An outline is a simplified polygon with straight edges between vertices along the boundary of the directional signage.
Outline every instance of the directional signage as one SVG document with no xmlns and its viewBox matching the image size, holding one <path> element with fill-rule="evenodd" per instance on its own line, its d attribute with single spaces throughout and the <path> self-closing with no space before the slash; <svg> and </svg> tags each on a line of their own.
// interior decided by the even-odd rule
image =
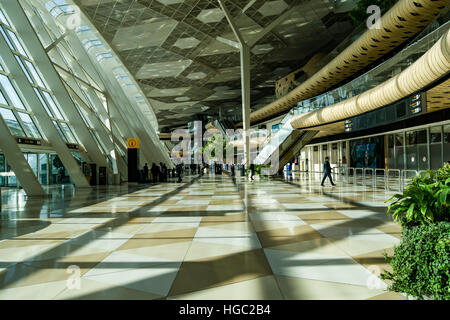
<svg viewBox="0 0 450 320">
<path fill-rule="evenodd" d="M 127 141 L 127 148 L 130 149 L 139 149 L 140 147 L 139 143 L 139 139 L 137 138 L 128 138 Z"/>
</svg>

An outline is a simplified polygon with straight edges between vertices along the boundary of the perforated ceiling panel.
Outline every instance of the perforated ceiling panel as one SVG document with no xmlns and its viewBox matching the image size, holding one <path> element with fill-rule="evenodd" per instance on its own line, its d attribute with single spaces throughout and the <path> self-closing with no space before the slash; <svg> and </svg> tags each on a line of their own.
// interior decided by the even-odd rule
<svg viewBox="0 0 450 320">
<path fill-rule="evenodd" d="M 160 103 L 152 103 L 162 127 L 167 126 L 178 126 L 196 118 L 196 112 L 200 110 L 203 114 L 218 115 L 220 107 L 226 114 L 241 113 L 240 80 L 240 59 L 238 50 L 220 39 L 236 40 L 216 0 L 75 0 L 120 56 L 137 80 L 148 97 Z M 283 19 L 269 32 L 257 42 L 251 51 L 251 62 L 252 110 L 262 107 L 263 98 L 273 101 L 275 94 L 274 81 L 300 67 L 314 54 L 331 50 L 353 30 L 348 15 L 335 12 L 343 9 L 334 6 L 331 0 L 291 0 L 263 1 L 228 0 L 224 2 L 247 41 L 255 39 L 262 31 L 283 14 Z M 324 17 L 332 17 L 341 25 L 332 24 Z M 229 88 L 220 92 L 214 89 L 221 86 Z M 353 0 L 349 1 L 350 5 L 344 11 L 351 9 Z M 179 102 L 184 103 L 181 111 Z"/>
</svg>

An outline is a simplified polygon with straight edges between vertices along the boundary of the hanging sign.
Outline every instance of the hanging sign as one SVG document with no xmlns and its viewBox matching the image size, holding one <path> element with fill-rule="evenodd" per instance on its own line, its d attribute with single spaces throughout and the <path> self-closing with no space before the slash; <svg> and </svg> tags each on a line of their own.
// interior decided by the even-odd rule
<svg viewBox="0 0 450 320">
<path fill-rule="evenodd" d="M 128 139 L 127 140 L 127 148 L 130 149 L 139 149 L 140 147 L 139 143 L 139 139 L 137 138 L 130 138 Z"/>
</svg>

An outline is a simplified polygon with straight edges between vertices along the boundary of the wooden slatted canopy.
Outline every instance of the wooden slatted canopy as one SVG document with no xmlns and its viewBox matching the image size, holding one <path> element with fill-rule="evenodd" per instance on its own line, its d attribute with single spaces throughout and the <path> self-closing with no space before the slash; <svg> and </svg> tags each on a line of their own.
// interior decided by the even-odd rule
<svg viewBox="0 0 450 320">
<path fill-rule="evenodd" d="M 359 95 L 333 105 L 311 112 L 294 116 L 290 123 L 294 128 L 301 129 L 317 126 L 350 118 L 387 105 L 406 97 L 428 86 L 445 75 L 450 71 L 450 28 L 432 47 L 409 67 L 396 76 L 369 90 Z"/>
<path fill-rule="evenodd" d="M 359 38 L 334 59 L 310 78 L 285 96 L 250 114 L 250 121 L 254 122 L 264 120 L 288 110 L 295 106 L 297 102 L 311 98 L 325 92 L 334 85 L 344 80 L 386 54 L 425 28 L 449 2 L 449 0 L 399 0 L 381 19 L 382 29 L 369 29 Z"/>
</svg>

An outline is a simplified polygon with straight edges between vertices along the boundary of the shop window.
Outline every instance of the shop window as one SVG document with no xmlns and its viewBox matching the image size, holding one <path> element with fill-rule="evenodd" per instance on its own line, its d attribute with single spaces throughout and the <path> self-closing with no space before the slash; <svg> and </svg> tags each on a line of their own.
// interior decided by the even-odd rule
<svg viewBox="0 0 450 320">
<path fill-rule="evenodd" d="M 439 143 L 442 141 L 442 137 L 441 126 L 437 126 L 435 127 L 431 127 L 430 130 L 430 143 Z"/>
<path fill-rule="evenodd" d="M 437 126 L 435 127 L 431 127 L 430 130 L 430 168 L 434 170 L 436 170 L 442 167 L 443 163 L 442 162 L 442 128 L 441 126 Z"/>
<path fill-rule="evenodd" d="M 445 125 L 443 129 L 444 133 L 444 144 L 443 148 L 444 152 L 443 156 L 444 158 L 444 162 L 450 162 L 450 125 Z"/>
</svg>

